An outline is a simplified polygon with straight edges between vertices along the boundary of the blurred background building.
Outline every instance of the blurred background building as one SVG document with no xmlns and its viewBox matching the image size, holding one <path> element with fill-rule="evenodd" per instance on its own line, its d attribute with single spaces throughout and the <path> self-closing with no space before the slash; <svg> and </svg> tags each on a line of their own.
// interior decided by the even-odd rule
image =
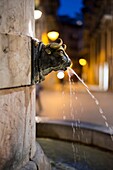
<svg viewBox="0 0 113 170">
<path fill-rule="evenodd" d="M 35 10 L 41 10 L 42 14 L 41 18 L 35 20 L 35 24 L 36 38 L 42 41 L 46 44 L 53 41 L 59 37 L 63 39 L 64 43 L 67 44 L 67 49 L 66 51 L 72 60 L 73 65 L 72 67 L 76 72 L 86 83 L 91 85 L 96 86 L 101 90 L 113 90 L 113 16 L 113 0 L 102 0 L 104 1 L 98 0 L 99 1 L 93 0 L 83 0 L 83 6 L 80 13 L 76 14 L 75 18 L 71 18 L 68 16 L 58 16 L 58 10 L 60 6 L 60 0 L 35 0 Z M 57 88 L 59 83 L 65 83 L 69 80 L 66 72 L 63 81 L 59 81 L 56 75 L 57 73 L 52 72 L 51 74 L 47 76 L 45 81 L 46 87 Z M 73 81 L 77 82 L 77 79 L 74 75 Z"/>
<path fill-rule="evenodd" d="M 83 0 L 83 2 L 84 6 L 82 10 L 84 18 L 84 40 L 88 58 L 89 58 L 88 81 L 89 84 L 95 84 L 99 85 L 100 89 L 107 90 L 113 90 L 113 0 L 102 0 L 104 1 L 98 0 L 99 1 L 94 0 L 90 1 L 91 0 Z"/>
</svg>

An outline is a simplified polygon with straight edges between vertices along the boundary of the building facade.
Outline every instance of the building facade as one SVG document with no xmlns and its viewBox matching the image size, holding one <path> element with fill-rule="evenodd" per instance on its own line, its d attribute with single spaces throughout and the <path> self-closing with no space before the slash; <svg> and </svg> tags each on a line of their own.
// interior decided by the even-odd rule
<svg viewBox="0 0 113 170">
<path fill-rule="evenodd" d="M 101 0 L 95 1 L 97 0 L 91 0 L 93 1 L 87 0 L 83 0 L 84 8 L 81 10 L 83 11 L 85 28 L 84 31 L 84 38 L 85 43 L 86 53 L 89 57 L 89 61 L 88 68 L 89 66 L 88 78 L 88 82 L 89 84 L 98 85 L 101 90 L 113 90 L 113 0 L 103 0 L 101 3 Z"/>
</svg>

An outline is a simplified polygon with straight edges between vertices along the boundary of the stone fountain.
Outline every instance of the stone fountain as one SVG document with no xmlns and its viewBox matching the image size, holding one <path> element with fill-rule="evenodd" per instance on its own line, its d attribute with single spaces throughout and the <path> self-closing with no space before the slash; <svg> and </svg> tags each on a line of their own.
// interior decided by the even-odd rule
<svg viewBox="0 0 113 170">
<path fill-rule="evenodd" d="M 51 168 L 39 145 L 36 145 L 35 120 L 35 95 L 35 84 L 41 82 L 47 74 L 54 70 L 55 71 L 61 69 L 65 70 L 70 64 L 70 60 L 65 51 L 66 47 L 63 43 L 61 39 L 51 44 L 45 45 L 41 42 L 34 40 L 34 0 L 28 0 L 26 3 L 26 0 L 11 0 L 9 1 L 1 0 L 0 5 L 0 142 L 0 170 L 38 170 L 50 170 Z"/>
</svg>

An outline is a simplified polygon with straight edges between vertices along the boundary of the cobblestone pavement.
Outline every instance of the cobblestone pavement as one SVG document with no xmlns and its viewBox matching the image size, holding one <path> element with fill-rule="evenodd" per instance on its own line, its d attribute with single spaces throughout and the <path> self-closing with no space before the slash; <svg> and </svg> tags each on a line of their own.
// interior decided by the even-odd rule
<svg viewBox="0 0 113 170">
<path fill-rule="evenodd" d="M 66 120 L 64 119 L 72 120 L 76 120 L 94 123 L 102 125 L 106 125 L 105 124 L 106 121 L 111 128 L 113 125 L 113 93 L 109 92 L 91 91 L 92 94 L 90 95 L 86 90 L 82 88 L 82 89 L 75 87 L 72 86 L 70 90 L 66 88 L 63 87 L 56 91 L 57 90 L 43 90 L 41 93 L 41 100 L 43 109 L 41 113 L 38 115 L 46 119 L 61 119 Z"/>
</svg>

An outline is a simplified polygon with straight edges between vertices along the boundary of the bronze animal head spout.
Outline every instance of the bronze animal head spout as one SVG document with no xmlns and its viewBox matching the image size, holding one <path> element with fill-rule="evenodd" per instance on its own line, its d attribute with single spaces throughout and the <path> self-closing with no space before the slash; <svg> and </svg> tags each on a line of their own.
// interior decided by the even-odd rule
<svg viewBox="0 0 113 170">
<path fill-rule="evenodd" d="M 37 66 L 37 74 L 36 78 L 38 82 L 39 82 L 45 79 L 45 76 L 51 72 L 52 71 L 65 70 L 71 65 L 71 61 L 69 57 L 68 56 L 65 51 L 66 50 L 66 46 L 67 45 L 63 44 L 62 38 L 61 40 L 59 37 L 58 42 L 54 42 L 47 45 L 45 45 L 41 42 L 37 43 L 35 46 L 36 49 L 35 49 L 37 52 L 36 56 L 37 62 L 36 60 Z"/>
</svg>

